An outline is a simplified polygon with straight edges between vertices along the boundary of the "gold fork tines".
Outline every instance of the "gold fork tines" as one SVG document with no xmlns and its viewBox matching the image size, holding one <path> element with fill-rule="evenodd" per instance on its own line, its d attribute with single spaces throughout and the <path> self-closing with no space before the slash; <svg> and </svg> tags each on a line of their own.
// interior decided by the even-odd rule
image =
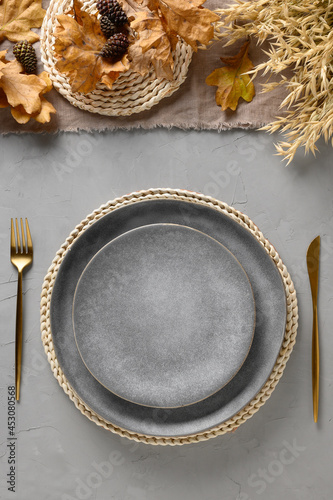
<svg viewBox="0 0 333 500">
<path fill-rule="evenodd" d="M 11 263 L 17 268 L 18 274 L 17 304 L 16 313 L 16 326 L 15 349 L 15 372 L 16 400 L 18 401 L 20 397 L 20 386 L 21 376 L 22 354 L 23 326 L 22 274 L 24 269 L 32 263 L 33 257 L 33 249 L 31 236 L 27 219 L 25 219 L 25 229 L 22 217 L 20 220 L 20 227 L 17 219 L 15 219 L 15 225 L 13 219 L 11 219 L 11 232 L 10 253 Z M 26 229 L 26 238 L 25 235 L 25 231 Z"/>
</svg>

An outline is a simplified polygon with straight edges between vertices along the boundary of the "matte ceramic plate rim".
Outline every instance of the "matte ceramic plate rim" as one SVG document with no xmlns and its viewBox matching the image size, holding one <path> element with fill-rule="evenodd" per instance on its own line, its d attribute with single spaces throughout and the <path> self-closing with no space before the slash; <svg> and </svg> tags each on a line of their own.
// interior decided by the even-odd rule
<svg viewBox="0 0 333 500">
<path fill-rule="evenodd" d="M 190 200 L 166 199 L 141 200 L 120 207 L 104 215 L 84 230 L 68 249 L 59 267 L 52 290 L 50 306 L 50 319 L 53 345 L 57 359 L 74 393 L 85 403 L 86 407 L 106 421 L 126 431 L 148 436 L 163 437 L 189 436 L 199 434 L 220 426 L 235 416 L 253 400 L 269 379 L 279 356 L 284 337 L 287 317 L 287 299 L 283 280 L 274 260 L 266 251 L 259 240 L 249 230 L 230 215 L 206 204 L 196 203 Z M 70 339 L 70 330 L 72 330 L 71 307 L 74 290 L 69 305 L 63 296 L 68 288 L 67 295 L 71 293 L 71 286 L 66 271 L 76 272 L 72 268 L 78 257 L 89 261 L 96 251 L 122 231 L 123 226 L 130 228 L 147 224 L 149 220 L 153 220 L 153 210 L 159 210 L 158 221 L 166 220 L 168 222 L 178 220 L 183 224 L 202 227 L 208 225 L 211 234 L 219 233 L 219 240 L 224 241 L 224 225 L 230 226 L 235 236 L 234 243 L 244 245 L 244 239 L 254 247 L 256 253 L 260 253 L 269 265 L 269 272 L 282 294 L 280 306 L 283 310 L 279 316 L 279 324 L 275 325 L 277 329 L 278 343 L 271 354 L 269 367 L 263 367 L 260 360 L 254 380 L 244 387 L 237 386 L 237 391 L 232 394 L 231 399 L 222 398 L 213 414 L 203 414 L 199 419 L 195 416 L 185 417 L 180 421 L 176 418 L 171 423 L 153 415 L 146 418 L 140 413 L 133 414 L 133 406 L 129 403 L 124 406 L 119 398 L 107 398 L 106 390 L 88 373 L 84 373 L 82 360 L 81 374 L 83 380 L 77 379 L 77 371 L 66 354 L 72 343 L 79 358 L 74 339 Z M 100 245 L 93 243 L 97 235 L 102 235 L 105 241 Z M 270 329 L 264 328 L 264 336 L 271 340 Z M 261 273 L 258 268 L 253 277 L 256 281 Z M 232 248 L 232 234 L 227 241 L 227 246 Z M 238 374 L 228 386 L 238 383 Z M 253 343 L 256 344 L 256 330 Z M 89 254 L 89 244 L 93 247 Z M 70 308 L 69 318 L 66 308 Z M 253 278 L 249 277 L 253 286 Z M 223 388 L 217 395 L 224 392 Z M 209 219 L 214 219 L 212 225 Z M 81 275 L 81 269 L 76 279 Z M 199 222 L 195 219 L 199 215 Z M 190 407 L 196 408 L 197 404 Z M 63 287 L 65 282 L 65 292 Z"/>
<path fill-rule="evenodd" d="M 148 224 L 144 226 L 140 226 L 125 232 L 105 244 L 89 261 L 86 265 L 81 274 L 76 285 L 72 305 L 72 326 L 77 349 L 85 366 L 92 376 L 104 387 L 116 396 L 125 400 L 131 403 L 154 408 L 170 409 L 183 407 L 198 403 L 210 397 L 227 385 L 237 374 L 243 365 L 247 357 L 252 345 L 255 329 L 256 316 L 254 295 L 251 283 L 243 267 L 237 258 L 221 243 L 214 238 L 196 229 L 179 224 L 171 223 L 158 223 L 154 224 Z M 244 356 L 236 367 L 232 375 L 217 388 L 200 398 L 186 404 L 179 402 L 179 405 L 169 406 L 155 406 L 146 403 L 135 401 L 111 388 L 98 377 L 89 363 L 85 358 L 80 348 L 75 327 L 74 314 L 75 302 L 78 289 L 82 278 L 87 270 L 91 265 L 98 255 L 120 238 L 126 237 L 130 233 L 136 232 L 144 227 L 153 227 L 156 226 L 175 226 L 198 233 L 213 241 L 223 249 L 232 258 L 234 262 L 241 270 L 250 288 L 253 308 L 253 320 L 247 349 Z"/>
</svg>

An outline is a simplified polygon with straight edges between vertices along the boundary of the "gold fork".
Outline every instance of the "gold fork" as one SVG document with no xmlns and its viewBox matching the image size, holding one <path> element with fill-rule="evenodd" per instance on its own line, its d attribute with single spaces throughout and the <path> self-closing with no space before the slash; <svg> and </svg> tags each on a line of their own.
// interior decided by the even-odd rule
<svg viewBox="0 0 333 500">
<path fill-rule="evenodd" d="M 27 219 L 25 219 L 26 233 L 26 239 L 25 234 L 23 221 L 21 217 L 20 221 L 21 231 L 21 239 L 18 220 L 15 218 L 15 229 L 13 219 L 11 219 L 11 235 L 10 252 L 11 263 L 17 268 L 18 272 L 17 306 L 16 311 L 16 326 L 15 349 L 15 374 L 16 396 L 16 400 L 19 401 L 20 395 L 21 368 L 22 358 L 23 317 L 22 283 L 22 278 L 23 270 L 32 263 L 33 257 L 33 249 L 31 236 Z"/>
</svg>

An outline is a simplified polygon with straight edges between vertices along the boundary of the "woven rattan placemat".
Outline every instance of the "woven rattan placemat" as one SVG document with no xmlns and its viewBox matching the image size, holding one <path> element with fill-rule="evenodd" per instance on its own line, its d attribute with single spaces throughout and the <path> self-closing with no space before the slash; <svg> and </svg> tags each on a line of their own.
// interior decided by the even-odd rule
<svg viewBox="0 0 333 500">
<path fill-rule="evenodd" d="M 187 72 L 187 59 L 179 65 L 181 70 L 179 77 L 181 81 L 185 80 L 175 92 L 164 98 L 150 109 L 128 116 L 103 116 L 76 108 L 54 89 L 47 96 L 57 110 L 57 114 L 53 115 L 50 123 L 42 125 L 37 123 L 33 120 L 24 125 L 18 125 L 11 116 L 9 109 L 0 109 L 0 133 L 19 132 L 47 132 L 87 130 L 113 130 L 119 128 L 123 129 L 164 127 L 169 128 L 219 130 L 238 128 L 257 128 L 272 121 L 278 112 L 278 108 L 284 97 L 279 89 L 268 94 L 260 94 L 260 83 L 266 82 L 266 77 L 255 79 L 256 96 L 251 103 L 240 102 L 238 109 L 234 112 L 229 110 L 222 112 L 215 102 L 215 93 L 216 87 L 209 87 L 205 82 L 206 77 L 221 64 L 220 56 L 234 54 L 239 47 L 223 47 L 223 41 L 215 42 L 208 50 L 199 50 L 193 56 Z M 262 62 L 266 57 L 261 47 L 252 40 L 250 50 L 250 56 L 254 64 Z M 204 5 L 212 10 L 228 5 L 230 0 L 207 0 Z M 35 47 L 37 51 L 39 60 L 38 71 L 42 71 L 44 67 L 41 61 L 40 52 L 40 44 L 36 42 Z M 1 44 L 1 49 L 9 48 L 9 58 L 12 57 L 12 44 L 6 41 Z M 136 97 L 139 105 L 146 91 L 139 88 Z M 53 13 L 58 3 L 63 4 L 68 0 L 52 0 L 51 8 Z M 45 22 L 50 24 L 52 17 L 49 10 Z M 51 62 L 43 57 L 47 68 Z M 44 7 L 48 8 L 50 1 L 45 0 Z M 94 0 L 87 0 L 88 5 Z"/>
<path fill-rule="evenodd" d="M 57 16 L 63 13 L 67 13 L 72 4 L 72 0 L 51 0 L 43 24 L 41 32 L 41 58 L 45 68 L 51 77 L 54 86 L 62 96 L 74 106 L 94 114 L 109 116 L 128 116 L 148 110 L 157 105 L 160 101 L 176 92 L 185 80 L 192 57 L 192 48 L 182 41 L 179 41 L 173 54 L 174 68 L 172 81 L 157 77 L 153 68 L 145 77 L 129 71 L 119 77 L 114 83 L 111 90 L 103 85 L 99 84 L 96 89 L 88 94 L 74 93 L 66 76 L 60 73 L 56 68 L 57 60 L 53 49 L 54 39 L 54 30 L 57 23 Z M 82 0 L 83 9 L 89 13 L 96 14 L 96 5 L 95 0 Z"/>
<path fill-rule="evenodd" d="M 263 235 L 257 227 L 247 216 L 224 203 L 210 197 L 184 190 L 164 189 L 151 189 L 144 191 L 136 192 L 116 199 L 107 203 L 96 210 L 80 223 L 69 236 L 57 253 L 44 280 L 41 299 L 41 332 L 45 351 L 53 373 L 59 384 L 75 405 L 84 415 L 98 425 L 119 435 L 141 442 L 157 445 L 179 445 L 203 441 L 234 430 L 254 415 L 271 395 L 282 375 L 295 343 L 298 323 L 298 309 L 295 289 L 289 273 L 275 249 Z M 219 426 L 202 433 L 189 436 L 170 438 L 154 437 L 133 433 L 115 426 L 90 409 L 78 396 L 68 382 L 57 360 L 53 345 L 50 321 L 50 303 L 53 286 L 61 263 L 72 244 L 86 228 L 108 213 L 120 207 L 146 200 L 154 200 L 157 199 L 175 199 L 208 206 L 228 216 L 249 230 L 262 245 L 275 263 L 283 281 L 286 295 L 287 311 L 286 329 L 283 343 L 276 363 L 268 380 L 261 390 L 251 402 L 233 417 Z"/>
</svg>

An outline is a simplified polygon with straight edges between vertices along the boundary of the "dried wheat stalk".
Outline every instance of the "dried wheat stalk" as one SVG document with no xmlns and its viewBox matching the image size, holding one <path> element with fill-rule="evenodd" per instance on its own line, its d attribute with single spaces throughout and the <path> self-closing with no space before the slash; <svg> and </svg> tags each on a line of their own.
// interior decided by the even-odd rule
<svg viewBox="0 0 333 500">
<path fill-rule="evenodd" d="M 265 84 L 262 91 L 266 92 L 281 85 L 287 85 L 288 93 L 280 108 L 286 107 L 284 114 L 262 129 L 272 132 L 279 130 L 285 134 L 286 140 L 276 145 L 278 154 L 284 156 L 289 163 L 293 158 L 298 147 L 304 146 L 306 152 L 311 151 L 315 154 L 317 140 L 322 136 L 333 144 L 333 17 L 333 0 L 255 0 L 244 2 L 240 1 L 226 9 L 220 9 L 216 11 L 221 17 L 221 21 L 217 23 L 217 38 L 227 38 L 226 46 L 244 37 L 255 36 L 260 44 L 267 39 L 270 43 L 270 48 L 266 53 L 269 59 L 265 63 L 258 65 L 253 72 L 255 77 L 260 71 L 266 74 L 272 73 L 279 75 L 279 81 Z M 287 79 L 282 73 L 287 68 L 294 70 L 291 79 Z"/>
</svg>

